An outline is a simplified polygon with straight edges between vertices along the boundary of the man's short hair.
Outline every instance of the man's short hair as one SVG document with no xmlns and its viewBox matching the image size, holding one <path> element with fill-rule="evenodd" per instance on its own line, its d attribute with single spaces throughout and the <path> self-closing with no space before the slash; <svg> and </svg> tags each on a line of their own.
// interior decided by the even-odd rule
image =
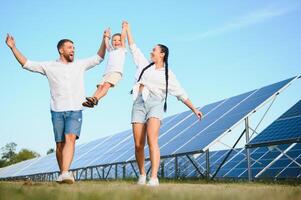
<svg viewBox="0 0 301 200">
<path fill-rule="evenodd" d="M 65 44 L 63 43 L 70 42 L 73 44 L 73 43 L 74 42 L 69 39 L 62 39 L 58 42 L 57 47 L 57 49 L 60 54 L 59 49 Z"/>
</svg>

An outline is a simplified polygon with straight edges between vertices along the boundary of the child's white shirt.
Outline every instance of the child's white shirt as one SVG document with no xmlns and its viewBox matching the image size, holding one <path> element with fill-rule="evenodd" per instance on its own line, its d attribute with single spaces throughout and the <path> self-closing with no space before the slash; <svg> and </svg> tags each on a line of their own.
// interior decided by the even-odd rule
<svg viewBox="0 0 301 200">
<path fill-rule="evenodd" d="M 123 72 L 124 65 L 126 52 L 127 52 L 126 48 L 117 48 L 115 49 L 111 47 L 108 50 L 109 53 L 108 60 L 107 64 L 105 68 L 104 75 L 105 75 L 112 72 L 118 72 L 122 74 Z"/>
</svg>

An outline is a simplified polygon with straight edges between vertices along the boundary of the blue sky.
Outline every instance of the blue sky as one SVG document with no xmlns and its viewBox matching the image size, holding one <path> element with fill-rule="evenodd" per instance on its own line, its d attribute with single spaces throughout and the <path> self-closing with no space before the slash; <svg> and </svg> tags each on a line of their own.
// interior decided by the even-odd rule
<svg viewBox="0 0 301 200">
<path fill-rule="evenodd" d="M 180 1 L 165 0 L 143 1 L 95 1 L 60 1 L 56 0 L 50 1 L 19 1 L 15 0 L 7 1 L 0 0 L 0 7 L 0 35 L 1 39 L 0 48 L 0 88 L 1 92 L 0 137 L 0 148 L 9 142 L 16 142 L 19 148 L 28 148 L 43 154 L 55 145 L 53 137 L 49 106 L 49 89 L 47 79 L 39 74 L 31 73 L 21 68 L 5 44 L 6 33 L 12 34 L 15 38 L 17 46 L 28 59 L 41 61 L 57 59 L 56 43 L 63 38 L 69 38 L 74 41 L 76 49 L 76 58 L 84 58 L 95 54 L 101 41 L 103 30 L 110 25 L 112 32 L 119 32 L 121 28 L 121 23 L 124 18 L 131 24 L 132 30 L 136 42 L 148 58 L 150 50 L 158 43 L 166 44 L 170 49 L 170 66 L 196 106 L 200 106 L 294 76 L 301 74 L 301 3 L 297 1 L 277 1 L 273 0 L 255 1 L 200 1 L 196 0 Z M 94 110 L 84 110 L 84 116 L 81 137 L 78 143 L 83 143 L 130 128 L 130 117 L 132 98 L 128 93 L 133 83 L 135 68 L 131 56 L 127 54 L 125 68 L 124 77 L 118 86 L 112 90 Z M 301 80 L 298 80 L 283 94 L 269 119 L 273 120 L 301 98 Z M 90 95 L 94 90 L 97 83 L 101 78 L 106 61 L 86 73 L 85 80 L 86 94 Z M 185 106 L 172 97 L 169 100 L 169 109 L 165 116 L 186 110 Z"/>
</svg>

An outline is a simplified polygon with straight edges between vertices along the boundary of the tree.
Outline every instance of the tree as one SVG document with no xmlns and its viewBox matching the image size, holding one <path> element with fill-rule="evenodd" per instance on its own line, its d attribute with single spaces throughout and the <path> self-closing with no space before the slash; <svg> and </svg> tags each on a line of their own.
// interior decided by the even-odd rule
<svg viewBox="0 0 301 200">
<path fill-rule="evenodd" d="M 19 150 L 21 151 L 13 157 L 10 161 L 9 164 L 13 164 L 26 160 L 30 159 L 41 156 L 37 153 L 33 151 L 26 149 L 21 149 L 23 150 Z"/>
<path fill-rule="evenodd" d="M 16 148 L 17 144 L 13 142 L 6 144 L 5 146 L 1 148 L 2 153 L 2 157 L 1 158 L 7 161 L 10 161 L 12 157 L 14 157 L 16 154 Z"/>
<path fill-rule="evenodd" d="M 1 148 L 1 152 L 0 167 L 3 167 L 20 162 L 26 160 L 41 156 L 39 154 L 33 151 L 27 149 L 23 149 L 18 152 L 20 153 L 16 153 L 16 150 L 17 144 L 13 142 L 6 144 L 5 146 Z"/>
<path fill-rule="evenodd" d="M 0 168 L 7 166 L 6 165 L 6 161 L 1 159 L 0 160 Z"/>
</svg>

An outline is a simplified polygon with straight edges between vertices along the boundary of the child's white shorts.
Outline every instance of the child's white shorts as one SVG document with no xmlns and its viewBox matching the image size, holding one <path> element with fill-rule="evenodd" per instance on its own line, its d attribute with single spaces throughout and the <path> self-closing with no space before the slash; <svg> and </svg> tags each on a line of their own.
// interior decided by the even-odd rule
<svg viewBox="0 0 301 200">
<path fill-rule="evenodd" d="M 118 72 L 110 72 L 104 75 L 102 80 L 100 84 L 101 85 L 102 85 L 106 82 L 110 83 L 113 87 L 114 86 L 120 81 L 122 77 L 122 73 Z"/>
</svg>

